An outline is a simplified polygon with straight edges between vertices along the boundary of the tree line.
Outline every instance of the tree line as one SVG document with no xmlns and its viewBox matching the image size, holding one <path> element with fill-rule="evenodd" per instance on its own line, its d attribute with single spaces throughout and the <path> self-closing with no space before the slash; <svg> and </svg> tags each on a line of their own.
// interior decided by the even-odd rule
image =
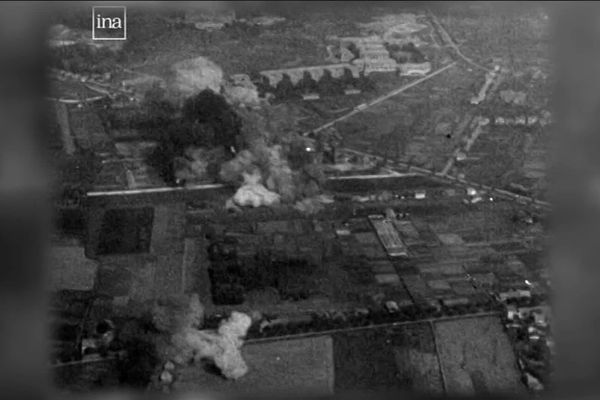
<svg viewBox="0 0 600 400">
<path fill-rule="evenodd" d="M 288 74 L 284 74 L 281 80 L 274 86 L 270 83 L 268 78 L 264 76 L 260 76 L 255 79 L 256 85 L 258 89 L 259 96 L 263 97 L 268 94 L 274 95 L 276 99 L 282 100 L 299 99 L 305 94 L 316 93 L 321 97 L 342 95 L 346 89 L 354 88 L 364 92 L 371 92 L 376 90 L 376 86 L 374 82 L 361 71 L 359 77 L 355 77 L 350 69 L 346 68 L 342 76 L 338 78 L 333 77 L 331 71 L 325 69 L 322 76 L 316 81 L 307 70 L 302 77 L 295 85 Z"/>
</svg>

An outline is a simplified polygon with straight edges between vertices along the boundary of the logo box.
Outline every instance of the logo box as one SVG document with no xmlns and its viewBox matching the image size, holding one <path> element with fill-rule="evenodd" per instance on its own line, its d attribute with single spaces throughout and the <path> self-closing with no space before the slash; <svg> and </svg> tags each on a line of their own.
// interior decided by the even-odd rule
<svg viewBox="0 0 600 400">
<path fill-rule="evenodd" d="M 94 6 L 92 9 L 92 40 L 126 40 L 127 38 L 126 6 Z"/>
</svg>

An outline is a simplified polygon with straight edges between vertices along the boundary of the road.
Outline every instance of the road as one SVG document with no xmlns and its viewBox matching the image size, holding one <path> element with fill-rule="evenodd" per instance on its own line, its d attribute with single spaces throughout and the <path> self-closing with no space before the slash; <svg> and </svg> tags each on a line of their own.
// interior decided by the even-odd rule
<svg viewBox="0 0 600 400">
<path fill-rule="evenodd" d="M 471 187 L 476 189 L 485 191 L 490 194 L 502 198 L 512 200 L 524 205 L 528 205 L 532 207 L 549 211 L 551 208 L 550 203 L 527 196 L 521 195 L 502 189 L 492 187 L 465 179 L 461 179 L 425 168 L 414 166 L 404 162 L 387 160 L 385 167 L 390 170 L 400 173 L 412 172 L 426 176 L 452 185 L 466 188 Z M 357 155 L 371 157 L 377 160 L 384 162 L 384 157 L 363 152 L 359 150 L 349 148 L 345 148 L 341 150 Z"/>
<path fill-rule="evenodd" d="M 450 168 L 445 168 L 442 172 L 438 172 L 397 161 L 387 160 L 383 157 L 350 148 L 342 148 L 341 150 L 357 155 L 370 157 L 380 161 L 389 172 L 396 173 L 414 173 L 427 176 L 433 179 L 456 186 L 465 187 L 471 187 L 485 191 L 495 196 L 516 201 L 522 204 L 546 210 L 550 209 L 550 203 L 527 196 L 520 195 L 507 190 L 495 188 L 468 180 L 446 175 Z M 174 195 L 183 199 L 193 199 L 196 193 L 221 192 L 227 188 L 223 185 L 215 184 L 213 185 L 202 185 L 183 187 L 152 188 L 146 189 L 111 191 L 93 191 L 87 193 L 87 197 L 93 201 L 118 201 L 117 197 L 122 199 L 128 197 L 132 200 L 138 198 L 142 198 L 148 195 L 156 196 L 161 198 Z M 337 118 L 319 127 L 303 133 L 303 137 L 321 132 L 334 125 L 379 104 L 448 70 L 456 65 L 456 61 L 442 67 L 423 77 L 415 80 L 369 102 L 361 104 L 348 113 Z M 464 59 L 472 63 L 470 59 L 464 57 L 456 45 L 435 16 L 431 14 L 434 25 L 442 39 L 446 41 Z M 315 141 L 307 137 L 306 140 Z"/>
<path fill-rule="evenodd" d="M 487 72 L 492 70 L 474 61 L 470 57 L 465 56 L 436 16 L 429 10 L 428 14 L 432 23 L 432 26 L 440 38 L 442 42 L 442 46 L 447 46 L 453 49 L 458 56 L 464 61 L 470 65 L 474 67 Z"/>
<path fill-rule="evenodd" d="M 486 311 L 477 313 L 452 316 L 446 316 L 435 318 L 429 318 L 380 324 L 376 324 L 365 326 L 350 327 L 327 330 L 316 332 L 309 332 L 297 334 L 277 336 L 264 338 L 249 339 L 244 342 L 246 343 L 260 343 L 296 339 L 335 334 L 340 333 L 361 331 L 373 329 L 391 328 L 405 325 L 421 323 L 433 323 L 454 320 L 459 320 L 467 318 L 476 318 L 490 316 L 499 316 L 501 312 L 495 311 Z"/>
<path fill-rule="evenodd" d="M 456 62 L 452 62 L 421 78 L 415 80 L 399 88 L 393 90 L 388 93 L 373 100 L 367 103 L 364 103 L 357 106 L 351 111 L 323 125 L 311 130 L 305 132 L 301 135 L 307 137 L 305 136 L 318 133 L 333 126 L 339 122 L 343 121 L 372 107 L 411 88 L 416 86 L 442 73 L 456 65 Z"/>
<path fill-rule="evenodd" d="M 441 172 L 437 172 L 432 170 L 411 165 L 403 162 L 388 160 L 384 157 L 361 151 L 361 150 L 346 147 L 339 150 L 340 151 L 362 156 L 367 156 L 382 162 L 386 169 L 391 172 L 404 173 L 415 173 L 428 176 L 434 179 L 440 180 L 451 185 L 463 187 L 470 187 L 485 191 L 495 196 L 515 201 L 521 204 L 544 210 L 549 211 L 551 207 L 549 203 L 529 196 L 522 195 L 503 189 L 495 188 L 465 179 L 461 179 L 447 174 L 454 162 L 454 158 L 455 150 L 445 169 Z M 358 106 L 352 111 L 328 123 L 310 131 L 304 133 L 303 136 L 310 134 L 315 134 L 335 125 L 337 123 L 351 117 L 404 91 L 436 76 L 454 66 L 457 62 L 453 62 L 422 78 L 416 80 L 370 102 L 362 106 Z M 474 114 L 471 113 L 466 115 L 464 120 L 471 121 Z M 476 131 L 472 133 L 472 136 L 478 136 L 477 127 Z M 314 139 L 306 138 L 309 140 L 314 142 Z"/>
</svg>

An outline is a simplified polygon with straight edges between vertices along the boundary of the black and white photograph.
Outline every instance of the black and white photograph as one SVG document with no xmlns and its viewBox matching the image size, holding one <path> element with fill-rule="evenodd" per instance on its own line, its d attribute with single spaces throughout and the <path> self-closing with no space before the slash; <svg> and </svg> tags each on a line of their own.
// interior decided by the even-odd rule
<svg viewBox="0 0 600 400">
<path fill-rule="evenodd" d="M 62 398 L 147 398 L 154 395 L 194 399 L 285 396 L 392 395 L 397 398 L 595 398 L 600 384 L 599 300 L 600 198 L 600 8 L 593 3 L 511 2 L 300 1 L 86 2 L 12 2 L 0 8 L 0 132 L 1 252 L 0 305 L 4 310 L 0 364 L 8 392 L 27 393 L 35 388 Z"/>
</svg>

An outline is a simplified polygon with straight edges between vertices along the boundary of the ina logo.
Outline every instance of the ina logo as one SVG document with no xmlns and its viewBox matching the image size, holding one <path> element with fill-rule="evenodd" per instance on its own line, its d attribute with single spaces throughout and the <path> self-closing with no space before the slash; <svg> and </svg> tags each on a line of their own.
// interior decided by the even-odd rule
<svg viewBox="0 0 600 400">
<path fill-rule="evenodd" d="M 126 7 L 122 6 L 94 6 L 92 12 L 92 36 L 93 40 L 126 40 L 127 36 L 126 27 Z"/>
</svg>

